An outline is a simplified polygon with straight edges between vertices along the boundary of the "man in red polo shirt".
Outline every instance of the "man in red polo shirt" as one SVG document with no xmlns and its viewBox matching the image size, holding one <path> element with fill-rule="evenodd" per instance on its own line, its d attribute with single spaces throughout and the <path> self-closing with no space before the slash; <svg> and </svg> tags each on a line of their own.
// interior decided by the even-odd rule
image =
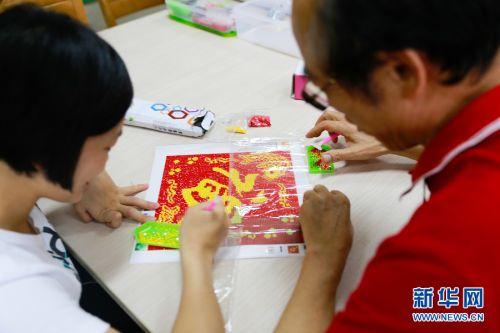
<svg viewBox="0 0 500 333">
<path fill-rule="evenodd" d="M 305 194 L 301 217 L 307 251 L 298 283 L 278 326 L 277 332 L 382 332 L 386 333 L 417 332 L 500 332 L 500 0 L 295 0 L 293 14 L 294 30 L 312 80 L 319 89 L 307 98 L 314 105 L 321 105 L 319 90 L 325 93 L 329 101 L 362 131 L 374 136 L 390 150 L 399 151 L 422 145 L 425 149 L 412 173 L 413 182 L 425 181 L 431 192 L 430 199 L 420 207 L 400 233 L 385 240 L 367 267 L 359 286 L 350 297 L 344 310 L 334 316 L 335 295 L 352 241 L 348 199 L 342 194 L 319 186 Z M 348 129 L 344 122 L 324 116 L 309 135 L 317 135 L 323 130 L 341 133 Z"/>
</svg>

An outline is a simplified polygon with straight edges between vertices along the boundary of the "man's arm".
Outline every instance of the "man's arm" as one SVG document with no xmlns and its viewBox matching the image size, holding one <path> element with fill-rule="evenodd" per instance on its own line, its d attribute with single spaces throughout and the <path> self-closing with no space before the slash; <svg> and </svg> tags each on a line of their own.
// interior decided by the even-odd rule
<svg viewBox="0 0 500 333">
<path fill-rule="evenodd" d="M 333 318 L 336 291 L 340 281 L 352 240 L 352 227 L 350 223 L 350 207 L 348 199 L 341 193 L 336 191 L 329 192 L 324 186 L 316 186 L 314 190 L 306 192 L 300 214 L 300 222 L 302 227 L 307 248 L 300 276 L 291 298 L 275 331 L 276 333 L 305 332 L 311 333 L 318 332 L 324 332 Z"/>
<path fill-rule="evenodd" d="M 418 160 L 423 152 L 425 148 L 423 145 L 418 145 L 416 146 L 406 150 L 400 151 L 393 151 L 389 152 L 389 153 L 409 158 L 414 160 Z"/>
<path fill-rule="evenodd" d="M 283 314 L 275 332 L 324 332 L 330 323 L 334 314 L 335 296 L 344 265 L 345 260 L 338 258 L 338 263 L 331 266 L 331 262 L 327 263 L 317 256 L 307 254 L 304 259 L 300 276 L 291 298 Z"/>
</svg>

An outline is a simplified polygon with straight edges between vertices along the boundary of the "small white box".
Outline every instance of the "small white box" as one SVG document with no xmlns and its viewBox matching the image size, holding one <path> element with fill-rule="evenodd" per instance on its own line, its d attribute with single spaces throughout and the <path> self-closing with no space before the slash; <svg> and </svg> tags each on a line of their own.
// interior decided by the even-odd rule
<svg viewBox="0 0 500 333">
<path fill-rule="evenodd" d="M 152 102 L 134 98 L 131 106 L 127 112 L 125 118 L 125 124 L 140 127 L 147 128 L 163 132 L 193 137 L 201 137 L 213 126 L 215 119 L 214 113 L 205 109 L 190 108 L 183 106 L 171 104 L 163 102 Z"/>
<path fill-rule="evenodd" d="M 233 10 L 233 16 L 236 22 L 237 32 L 238 37 L 253 43 L 299 58 L 301 57 L 299 49 L 292 32 L 291 21 L 291 0 L 251 0 L 242 4 L 235 6 Z"/>
</svg>

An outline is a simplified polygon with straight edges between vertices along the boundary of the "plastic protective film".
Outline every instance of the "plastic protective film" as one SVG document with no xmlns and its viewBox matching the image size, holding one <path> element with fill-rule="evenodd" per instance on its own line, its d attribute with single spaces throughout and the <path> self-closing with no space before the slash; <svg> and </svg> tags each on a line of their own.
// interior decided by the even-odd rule
<svg viewBox="0 0 500 333">
<path fill-rule="evenodd" d="M 214 291 L 221 309 L 225 323 L 225 328 L 226 332 L 233 332 L 231 320 L 231 312 L 236 280 L 237 270 L 237 262 L 241 241 L 241 227 L 236 224 L 232 224 L 231 221 L 234 215 L 234 208 L 230 208 L 230 199 L 232 195 L 231 186 L 229 182 L 229 189 L 227 193 L 222 195 L 222 199 L 226 207 L 230 221 L 227 235 L 222 244 L 215 258 L 213 274 L 213 283 Z"/>
<path fill-rule="evenodd" d="M 286 140 L 267 138 L 253 138 L 246 140 L 233 141 L 230 159 L 230 170 L 232 181 L 231 191 L 235 209 L 232 220 L 233 224 L 239 226 L 241 234 L 239 258 L 279 257 L 303 253 L 303 240 L 298 218 L 304 192 L 310 188 L 308 180 L 308 168 L 305 148 L 303 143 Z"/>
<path fill-rule="evenodd" d="M 226 331 L 232 332 L 231 319 L 231 305 L 233 301 L 237 270 L 237 259 L 298 256 L 303 255 L 305 250 L 298 217 L 303 195 L 309 188 L 306 149 L 303 142 L 269 138 L 250 138 L 231 141 L 230 158 L 228 175 L 229 183 L 227 194 L 222 197 L 230 216 L 230 226 L 227 238 L 216 257 L 214 273 L 214 288 L 226 322 Z"/>
<path fill-rule="evenodd" d="M 218 300 L 225 323 L 225 332 L 233 332 L 231 317 L 231 313 L 235 287 L 237 271 L 237 260 L 239 253 L 241 242 L 241 225 L 234 223 L 235 215 L 237 208 L 234 199 L 234 178 L 232 177 L 231 162 L 231 144 L 228 144 L 228 154 L 219 159 L 225 163 L 226 167 L 223 171 L 225 178 L 225 183 L 221 190 L 219 190 L 218 195 L 221 199 L 226 209 L 226 213 L 228 214 L 229 224 L 227 235 L 220 247 L 215 257 L 213 274 L 214 288 L 214 292 Z M 209 183 L 208 186 L 213 186 Z"/>
</svg>

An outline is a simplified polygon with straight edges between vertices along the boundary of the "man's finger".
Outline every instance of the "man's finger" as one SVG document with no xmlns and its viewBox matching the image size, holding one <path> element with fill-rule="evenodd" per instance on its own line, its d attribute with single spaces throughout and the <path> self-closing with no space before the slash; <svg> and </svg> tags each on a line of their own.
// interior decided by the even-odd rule
<svg viewBox="0 0 500 333">
<path fill-rule="evenodd" d="M 317 120 L 315 124 L 316 125 L 325 120 L 345 121 L 345 115 L 337 110 L 330 106 L 324 112 Z"/>
<path fill-rule="evenodd" d="M 348 197 L 342 192 L 336 190 L 332 190 L 331 193 L 332 195 L 338 203 L 340 203 L 344 205 L 349 209 L 350 209 L 350 201 Z"/>
<path fill-rule="evenodd" d="M 330 114 L 325 111 L 316 121 L 314 126 L 316 126 L 320 123 L 327 120 L 335 120 L 334 118 L 329 115 Z"/>
<path fill-rule="evenodd" d="M 346 117 L 344 113 L 339 111 L 336 109 L 330 106 L 331 107 L 328 107 L 326 111 L 328 112 L 330 116 L 334 118 L 334 120 L 342 121 L 346 121 Z"/>
<path fill-rule="evenodd" d="M 329 194 L 329 192 L 327 188 L 325 186 L 321 185 L 316 185 L 314 188 L 314 192 L 322 196 L 328 194 Z"/>
<path fill-rule="evenodd" d="M 321 122 L 311 129 L 306 135 L 307 138 L 312 138 L 320 136 L 323 131 L 326 131 L 331 134 L 335 133 L 341 135 L 348 137 L 354 133 L 355 129 L 352 125 L 346 122 L 340 121 L 326 120 Z"/>
<path fill-rule="evenodd" d="M 307 201 L 318 197 L 318 194 L 313 190 L 309 190 L 304 193 L 304 201 Z"/>
<path fill-rule="evenodd" d="M 149 210 L 154 210 L 158 208 L 159 204 L 157 203 L 144 200 L 137 197 L 131 196 L 124 196 L 120 198 L 120 203 L 124 205 L 137 207 L 138 209 Z"/>
<path fill-rule="evenodd" d="M 127 196 L 133 196 L 144 191 L 148 189 L 149 185 L 147 184 L 136 184 L 138 185 L 134 185 L 123 187 L 120 188 L 120 193 L 121 193 Z"/>
<path fill-rule="evenodd" d="M 144 223 L 151 219 L 151 217 L 145 215 L 135 208 L 131 206 L 120 205 L 119 210 L 123 216 L 127 217 L 128 218 L 140 223 Z"/>
<path fill-rule="evenodd" d="M 337 149 L 333 149 L 329 151 L 323 153 L 321 158 L 323 163 L 332 163 L 342 161 L 354 160 L 357 159 L 358 150 L 356 148 L 352 147 L 346 147 L 348 148 Z"/>
</svg>

